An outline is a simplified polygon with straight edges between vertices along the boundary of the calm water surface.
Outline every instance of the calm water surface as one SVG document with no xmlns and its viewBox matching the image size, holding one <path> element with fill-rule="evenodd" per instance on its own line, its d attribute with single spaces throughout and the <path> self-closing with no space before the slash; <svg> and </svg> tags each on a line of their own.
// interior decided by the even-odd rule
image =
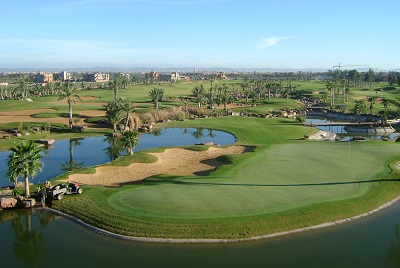
<svg viewBox="0 0 400 268">
<path fill-rule="evenodd" d="M 369 140 L 381 140 L 384 138 L 394 141 L 395 140 L 400 136 L 400 134 L 396 132 L 385 136 L 379 135 L 373 135 L 361 133 L 349 133 L 345 130 L 343 125 L 338 125 L 340 126 L 318 126 L 316 127 L 320 130 L 327 131 L 337 134 L 338 139 L 341 141 L 348 141 L 352 139 L 356 136 L 362 136 Z M 306 120 L 306 122 L 311 123 L 333 123 L 336 122 L 322 117 L 312 116 L 308 116 Z"/>
<path fill-rule="evenodd" d="M 0 248 L 2 258 L 0 267 L 45 267 L 49 266 L 66 267 L 224 267 L 400 267 L 400 203 L 374 215 L 354 222 L 324 229 L 276 238 L 253 242 L 222 244 L 159 244 L 124 241 L 99 235 L 66 219 L 42 211 L 16 210 L 7 210 L 0 211 L 0 235 L 1 239 Z"/>
<path fill-rule="evenodd" d="M 126 154 L 126 152 L 116 138 L 101 136 L 81 139 L 69 139 L 56 141 L 50 148 L 43 150 L 43 155 L 42 160 L 44 164 L 43 171 L 30 181 L 35 184 L 55 177 L 64 173 L 69 170 L 102 164 L 108 162 Z M 199 128 L 165 128 L 156 130 L 152 133 L 142 134 L 139 141 L 139 145 L 134 150 L 138 151 L 153 148 L 172 146 L 185 146 L 192 145 L 203 142 L 212 142 L 223 146 L 231 144 L 235 142 L 235 137 L 231 134 L 226 132 L 209 129 Z M 9 152 L 0 152 L 0 187 L 10 185 L 6 178 L 7 167 L 6 162 Z M 23 181 L 21 177 L 19 181 Z"/>
</svg>

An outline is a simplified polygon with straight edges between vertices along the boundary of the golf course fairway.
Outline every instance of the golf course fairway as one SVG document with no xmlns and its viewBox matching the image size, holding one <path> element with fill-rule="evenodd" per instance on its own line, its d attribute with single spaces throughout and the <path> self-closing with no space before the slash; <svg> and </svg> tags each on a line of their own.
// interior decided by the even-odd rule
<svg viewBox="0 0 400 268">
<path fill-rule="evenodd" d="M 220 166 L 208 176 L 174 176 L 162 174 L 150 177 L 137 184 L 111 188 L 100 186 L 86 186 L 84 195 L 70 197 L 55 203 L 55 208 L 72 215 L 91 225 L 119 234 L 140 237 L 175 238 L 201 238 L 234 239 L 252 237 L 290 230 L 342 219 L 365 213 L 397 197 L 400 193 L 397 170 L 391 168 L 400 158 L 400 148 L 398 143 L 377 141 L 363 142 L 319 142 L 302 139 L 305 135 L 309 135 L 314 129 L 295 124 L 291 120 L 227 117 L 172 123 L 165 126 L 182 126 L 214 128 L 231 132 L 237 139 L 236 144 L 247 146 L 252 149 L 240 155 L 224 155 L 221 160 L 231 162 Z"/>
</svg>

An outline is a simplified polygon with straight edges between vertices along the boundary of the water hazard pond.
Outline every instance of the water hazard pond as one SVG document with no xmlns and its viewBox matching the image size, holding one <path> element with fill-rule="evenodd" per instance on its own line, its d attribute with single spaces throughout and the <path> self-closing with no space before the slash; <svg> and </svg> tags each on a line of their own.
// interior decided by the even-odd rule
<svg viewBox="0 0 400 268">
<path fill-rule="evenodd" d="M 51 148 L 44 150 L 42 160 L 44 164 L 43 171 L 30 181 L 35 184 L 55 177 L 64 173 L 69 170 L 102 164 L 116 159 L 120 156 L 126 154 L 125 150 L 117 139 L 110 136 L 101 136 L 79 139 L 69 139 L 56 141 Z M 141 134 L 139 144 L 133 151 L 138 151 L 153 148 L 173 146 L 188 146 L 204 142 L 212 142 L 223 146 L 231 144 L 235 142 L 235 138 L 232 134 L 225 132 L 211 129 L 199 128 L 162 128 L 151 133 Z M 0 187 L 10 185 L 5 176 L 7 169 L 6 160 L 9 152 L 0 152 Z"/>
<path fill-rule="evenodd" d="M 56 265 L 58 267 L 216 267 L 283 267 L 400 267 L 400 204 L 398 203 L 391 207 L 371 216 L 349 223 L 333 227 L 282 237 L 252 242 L 220 244 L 165 244 L 130 242 L 103 236 L 88 230 L 74 222 L 45 211 L 17 210 L 6 210 L 0 211 L 0 234 L 1 238 L 0 249 L 2 258 L 1 267 L 48 267 Z"/>
</svg>

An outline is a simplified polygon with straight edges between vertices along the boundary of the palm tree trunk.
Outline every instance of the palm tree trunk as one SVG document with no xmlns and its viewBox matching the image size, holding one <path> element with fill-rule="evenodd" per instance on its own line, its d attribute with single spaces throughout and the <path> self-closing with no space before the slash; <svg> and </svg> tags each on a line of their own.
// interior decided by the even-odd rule
<svg viewBox="0 0 400 268">
<path fill-rule="evenodd" d="M 68 102 L 69 108 L 68 118 L 69 116 L 69 128 L 72 129 L 72 104 L 69 100 Z"/>
<path fill-rule="evenodd" d="M 27 175 L 26 174 L 24 179 L 25 185 L 25 197 L 29 197 L 30 196 L 29 185 L 29 179 Z"/>
</svg>

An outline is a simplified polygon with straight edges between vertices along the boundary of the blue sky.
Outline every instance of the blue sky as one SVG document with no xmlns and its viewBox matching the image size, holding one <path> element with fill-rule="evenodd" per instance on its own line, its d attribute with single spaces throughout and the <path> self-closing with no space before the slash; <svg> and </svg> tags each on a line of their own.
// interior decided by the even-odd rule
<svg viewBox="0 0 400 268">
<path fill-rule="evenodd" d="M 400 68 L 400 0 L 367 1 L 349 0 L 322 1 L 296 0 L 259 1 L 255 0 L 135 0 L 29 0 L 1 0 L 0 19 L 0 67 L 7 68 L 27 67 L 31 68 L 110 67 L 212 67 L 247 68 L 331 68 L 339 63 L 343 65 L 359 65 L 386 70 Z"/>
</svg>

